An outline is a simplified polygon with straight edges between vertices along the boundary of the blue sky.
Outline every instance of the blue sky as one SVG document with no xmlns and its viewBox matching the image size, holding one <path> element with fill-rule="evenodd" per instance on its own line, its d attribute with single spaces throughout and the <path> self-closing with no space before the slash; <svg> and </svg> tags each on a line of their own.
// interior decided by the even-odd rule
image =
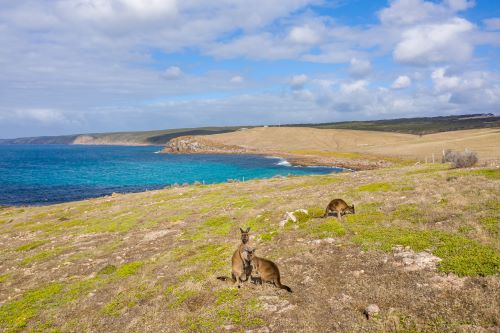
<svg viewBox="0 0 500 333">
<path fill-rule="evenodd" d="M 383 1 L 375 0 L 272 0 L 237 1 L 233 0 L 30 0 L 0 1 L 0 138 L 94 132 L 132 131 L 185 127 L 343 121 L 488 112 L 498 113 L 500 105 L 500 3 L 496 1 L 445 0 L 441 1 L 406 0 Z"/>
</svg>

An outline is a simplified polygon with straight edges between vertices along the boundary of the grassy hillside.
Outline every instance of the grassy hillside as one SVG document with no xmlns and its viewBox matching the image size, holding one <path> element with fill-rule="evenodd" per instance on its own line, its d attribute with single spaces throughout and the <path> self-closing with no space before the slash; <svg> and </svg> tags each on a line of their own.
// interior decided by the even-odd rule
<svg viewBox="0 0 500 333">
<path fill-rule="evenodd" d="M 500 141 L 500 129 L 498 128 L 457 131 L 438 133 L 421 136 L 409 134 L 368 131 L 282 127 L 264 128 L 260 127 L 248 130 L 210 136 L 205 138 L 228 146 L 240 146 L 253 150 L 264 152 L 280 151 L 301 155 L 314 155 L 326 158 L 345 157 L 359 158 L 364 154 L 422 160 L 426 158 L 430 159 L 433 153 L 436 158 L 440 159 L 443 149 L 461 150 L 468 149 L 476 151 L 481 159 L 488 160 L 500 159 L 500 151 L 497 146 Z"/>
<path fill-rule="evenodd" d="M 41 207 L 2 207 L 0 211 L 0 332 L 245 332 L 326 332 L 394 331 L 403 332 L 467 332 L 498 329 L 500 249 L 500 172 L 492 169 L 449 170 L 443 165 L 425 165 L 321 176 L 292 177 L 205 186 L 189 186 Z M 214 278 L 219 275 L 229 275 L 231 254 L 239 243 L 239 226 L 250 228 L 258 255 L 274 260 L 280 267 L 283 282 L 294 290 L 291 294 L 268 285 L 256 286 L 246 283 L 239 290 Z M 356 204 L 356 213 L 339 222 L 336 218 L 319 218 L 329 200 L 338 196 Z M 304 207 L 310 213 L 300 215 L 298 222 L 278 225 L 284 213 Z M 379 305 L 380 313 L 367 321 L 362 310 L 371 303 Z M 435 267 L 433 255 L 442 260 Z"/>
</svg>

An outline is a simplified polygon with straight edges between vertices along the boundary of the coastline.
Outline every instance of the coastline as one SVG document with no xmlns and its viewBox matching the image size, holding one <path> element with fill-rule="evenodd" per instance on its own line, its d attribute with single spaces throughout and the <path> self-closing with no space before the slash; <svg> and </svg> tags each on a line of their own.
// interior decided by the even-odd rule
<svg viewBox="0 0 500 333">
<path fill-rule="evenodd" d="M 371 170 L 389 167 L 402 162 L 402 160 L 371 155 L 350 153 L 343 153 L 325 152 L 321 154 L 305 153 L 297 153 L 274 150 L 255 149 L 242 146 L 226 145 L 216 142 L 205 137 L 186 136 L 172 139 L 167 143 L 161 153 L 186 154 L 244 154 L 257 155 L 267 157 L 277 157 L 286 160 L 291 166 L 310 167 L 319 167 L 340 168 L 354 171 Z"/>
</svg>

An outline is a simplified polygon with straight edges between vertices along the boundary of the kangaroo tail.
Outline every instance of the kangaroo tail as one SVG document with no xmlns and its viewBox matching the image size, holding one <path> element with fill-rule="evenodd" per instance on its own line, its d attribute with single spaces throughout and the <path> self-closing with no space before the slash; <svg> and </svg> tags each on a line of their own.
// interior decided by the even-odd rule
<svg viewBox="0 0 500 333">
<path fill-rule="evenodd" d="M 325 210 L 325 212 L 323 216 L 322 217 L 322 218 L 326 218 L 327 217 L 329 212 L 329 208 L 327 207 Z"/>
<path fill-rule="evenodd" d="M 281 285 L 280 288 L 283 289 L 287 290 L 288 292 L 292 293 L 292 289 L 289 287 L 285 285 Z"/>
<path fill-rule="evenodd" d="M 276 286 L 281 289 L 284 289 L 291 293 L 292 291 L 293 290 L 289 287 L 285 285 L 281 284 L 279 276 L 278 279 L 276 281 Z"/>
<path fill-rule="evenodd" d="M 225 276 L 218 276 L 217 279 L 222 281 L 226 281 L 230 279 L 229 277 Z"/>
</svg>

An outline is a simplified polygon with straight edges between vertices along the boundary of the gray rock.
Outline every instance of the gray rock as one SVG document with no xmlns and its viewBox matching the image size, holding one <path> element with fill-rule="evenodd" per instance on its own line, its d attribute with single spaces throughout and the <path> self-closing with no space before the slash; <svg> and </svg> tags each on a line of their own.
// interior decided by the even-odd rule
<svg viewBox="0 0 500 333">
<path fill-rule="evenodd" d="M 373 317 L 378 315 L 380 311 L 380 308 L 375 304 L 371 304 L 367 306 L 364 311 L 364 315 L 369 319 Z"/>
</svg>

